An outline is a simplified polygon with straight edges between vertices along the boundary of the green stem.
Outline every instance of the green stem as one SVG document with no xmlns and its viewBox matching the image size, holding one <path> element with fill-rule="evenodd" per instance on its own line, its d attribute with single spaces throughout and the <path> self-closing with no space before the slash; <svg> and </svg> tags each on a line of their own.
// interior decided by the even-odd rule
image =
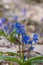
<svg viewBox="0 0 43 65">
<path fill-rule="evenodd" d="M 19 55 L 21 55 L 20 44 L 19 42 Z"/>
<path fill-rule="evenodd" d="M 23 61 L 24 63 L 24 44 L 22 44 L 22 51 Z"/>
<path fill-rule="evenodd" d="M 21 51 L 20 44 L 22 43 L 18 42 L 19 48 L 19 55 L 21 55 Z M 20 35 L 18 35 L 19 40 L 20 42 Z"/>
</svg>

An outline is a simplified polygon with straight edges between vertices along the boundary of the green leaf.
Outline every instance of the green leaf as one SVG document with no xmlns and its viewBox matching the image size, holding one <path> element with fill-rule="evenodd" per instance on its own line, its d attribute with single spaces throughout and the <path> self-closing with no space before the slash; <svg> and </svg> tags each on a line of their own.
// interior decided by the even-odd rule
<svg viewBox="0 0 43 65">
<path fill-rule="evenodd" d="M 11 56 L 16 56 L 20 58 L 21 60 L 22 58 L 20 57 L 22 56 L 18 54 L 13 52 L 5 52 L 5 54 L 7 54 Z"/>
<path fill-rule="evenodd" d="M 0 36 L 5 36 L 5 34 L 3 30 L 0 30 Z"/>
<path fill-rule="evenodd" d="M 0 56 L 4 55 L 3 54 L 3 52 L 0 52 Z"/>
<path fill-rule="evenodd" d="M 43 61 L 43 60 L 33 60 L 35 61 L 30 62 L 34 64 L 35 63 L 42 63 Z"/>
<path fill-rule="evenodd" d="M 24 63 L 20 60 L 16 58 L 15 58 L 12 56 L 0 56 L 0 62 L 4 60 L 6 60 L 18 63 L 20 65 L 24 65 Z"/>
<path fill-rule="evenodd" d="M 16 39 L 15 39 L 13 35 L 16 34 L 15 30 L 10 34 L 10 38 L 7 38 L 9 41 L 14 43 Z M 8 37 L 8 36 L 7 35 L 7 37 Z"/>
<path fill-rule="evenodd" d="M 30 58 L 24 63 L 27 65 L 32 65 L 32 61 L 34 61 L 38 60 L 43 59 L 43 56 L 38 56 Z"/>
</svg>

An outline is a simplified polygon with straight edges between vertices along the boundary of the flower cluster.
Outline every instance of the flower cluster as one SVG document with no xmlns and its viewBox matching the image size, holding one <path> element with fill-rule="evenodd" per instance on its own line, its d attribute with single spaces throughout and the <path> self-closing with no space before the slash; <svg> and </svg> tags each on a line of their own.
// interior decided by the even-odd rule
<svg viewBox="0 0 43 65">
<path fill-rule="evenodd" d="M 35 33 L 33 36 L 33 38 L 34 39 L 30 40 L 30 36 L 27 35 L 23 24 L 21 24 L 18 22 L 14 23 L 14 24 L 10 22 L 6 23 L 8 24 L 3 24 L 7 21 L 5 20 L 7 19 L 4 18 L 0 19 L 0 28 L 4 30 L 4 32 L 8 33 L 6 34 L 11 34 L 14 30 L 15 28 L 16 30 L 16 34 L 23 36 L 22 37 L 22 43 L 27 44 L 32 44 L 34 40 L 35 43 L 37 43 L 38 38 L 38 34 Z M 33 47 L 32 47 L 29 49 L 33 49 Z M 17 16 L 16 19 L 18 18 Z"/>
<path fill-rule="evenodd" d="M 25 34 L 24 26 L 21 24 L 17 22 L 11 26 L 16 29 L 16 33 L 21 34 L 21 35 Z"/>
<path fill-rule="evenodd" d="M 8 34 L 10 34 L 12 32 L 13 28 L 11 27 L 11 23 L 8 22 L 6 25 L 6 18 L 2 18 L 1 20 L 0 18 L 0 29 L 1 29 Z"/>
</svg>

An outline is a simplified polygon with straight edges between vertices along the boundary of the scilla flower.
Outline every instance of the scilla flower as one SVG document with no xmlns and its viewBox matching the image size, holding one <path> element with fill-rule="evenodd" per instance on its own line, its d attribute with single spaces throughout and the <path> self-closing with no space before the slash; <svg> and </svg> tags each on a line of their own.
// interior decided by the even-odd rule
<svg viewBox="0 0 43 65">
<path fill-rule="evenodd" d="M 25 34 L 24 26 L 21 24 L 17 22 L 15 24 L 14 23 L 12 27 L 16 29 L 16 33 L 20 34 L 22 34 L 20 35 Z"/>
<path fill-rule="evenodd" d="M 2 22 L 0 18 L 0 29 L 1 29 L 3 25 L 2 26 Z"/>
<path fill-rule="evenodd" d="M 8 27 L 7 26 L 3 26 L 3 31 L 7 32 L 8 31 Z"/>
<path fill-rule="evenodd" d="M 5 23 L 6 19 L 7 18 L 2 18 L 1 20 L 2 24 Z"/>
<path fill-rule="evenodd" d="M 32 40 L 29 40 L 29 44 L 32 44 Z"/>
<path fill-rule="evenodd" d="M 27 56 L 24 56 L 24 60 L 27 60 Z"/>
<path fill-rule="evenodd" d="M 14 25 L 16 29 L 21 29 L 22 28 L 23 30 L 24 26 L 18 22 L 17 21 Z"/>
<path fill-rule="evenodd" d="M 33 41 L 36 43 L 38 40 L 38 34 L 34 34 L 33 37 Z"/>
<path fill-rule="evenodd" d="M 2 24 L 0 22 L 0 30 L 2 28 Z"/>
<path fill-rule="evenodd" d="M 32 46 L 27 50 L 33 50 L 35 48 Z"/>
<path fill-rule="evenodd" d="M 25 44 L 29 44 L 30 36 L 24 35 L 23 34 L 22 39 L 23 43 Z"/>
<path fill-rule="evenodd" d="M 13 30 L 14 29 L 9 29 L 8 26 L 4 26 L 3 29 L 3 31 L 7 33 L 7 34 L 11 34 Z"/>
<path fill-rule="evenodd" d="M 8 22 L 7 25 L 8 26 L 12 27 L 12 23 L 10 22 Z"/>
</svg>

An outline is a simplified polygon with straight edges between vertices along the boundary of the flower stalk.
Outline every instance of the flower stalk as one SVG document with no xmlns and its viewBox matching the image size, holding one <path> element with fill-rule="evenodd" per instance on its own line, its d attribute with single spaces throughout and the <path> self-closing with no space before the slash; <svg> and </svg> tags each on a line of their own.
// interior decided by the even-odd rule
<svg viewBox="0 0 43 65">
<path fill-rule="evenodd" d="M 22 51 L 23 61 L 24 63 L 24 44 L 22 44 Z"/>
</svg>

